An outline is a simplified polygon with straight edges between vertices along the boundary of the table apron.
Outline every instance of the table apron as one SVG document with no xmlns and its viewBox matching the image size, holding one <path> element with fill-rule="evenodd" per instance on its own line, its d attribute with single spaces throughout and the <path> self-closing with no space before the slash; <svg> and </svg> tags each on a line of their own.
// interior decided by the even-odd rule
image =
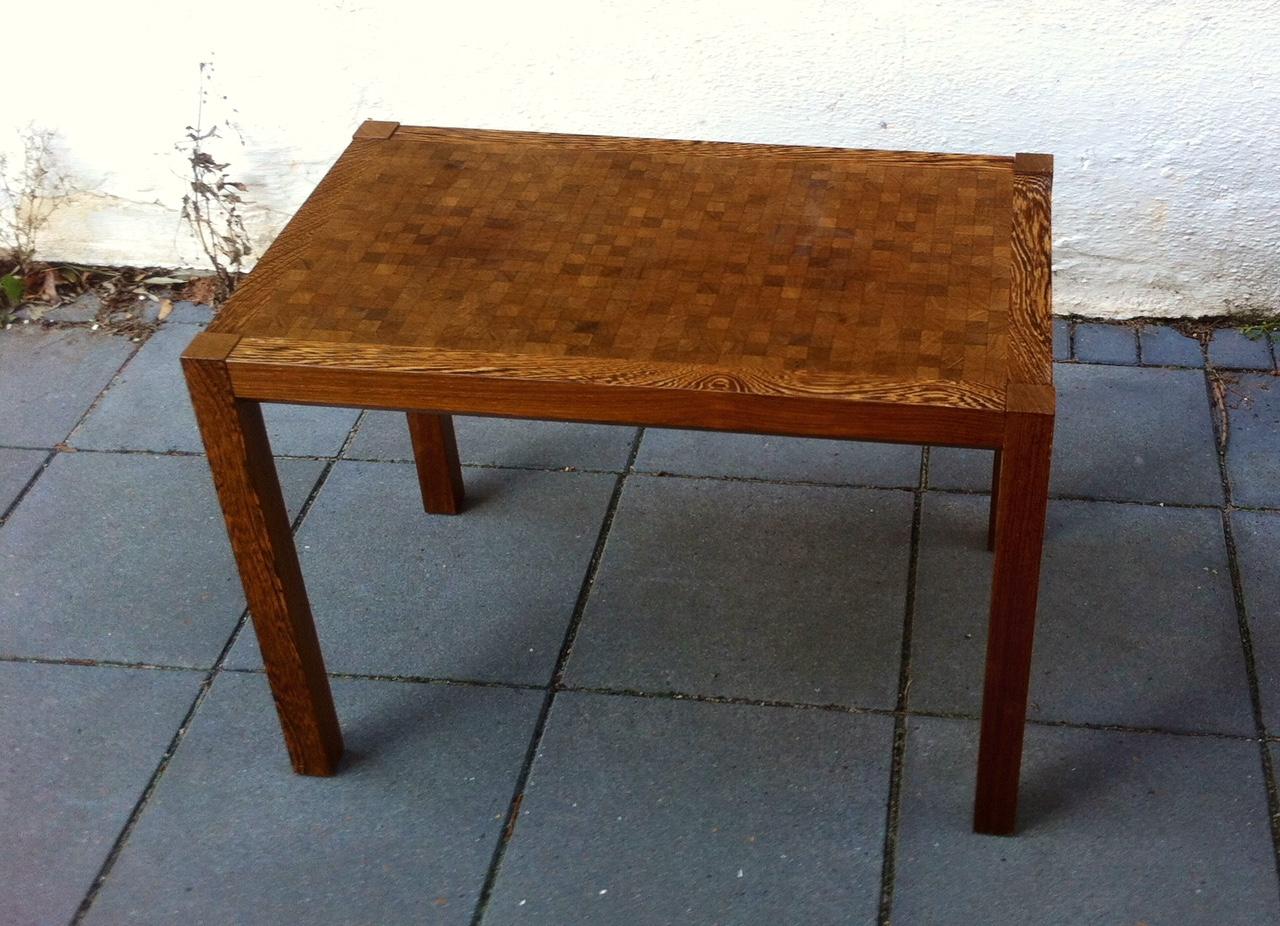
<svg viewBox="0 0 1280 926">
<path fill-rule="evenodd" d="M 258 401 L 435 413 L 707 430 L 775 435 L 998 449 L 1003 443 L 1006 416 L 1002 410 L 755 394 L 740 392 L 581 383 L 531 382 L 443 373 L 321 368 L 237 361 L 232 357 L 227 364 L 235 397 Z"/>
</svg>

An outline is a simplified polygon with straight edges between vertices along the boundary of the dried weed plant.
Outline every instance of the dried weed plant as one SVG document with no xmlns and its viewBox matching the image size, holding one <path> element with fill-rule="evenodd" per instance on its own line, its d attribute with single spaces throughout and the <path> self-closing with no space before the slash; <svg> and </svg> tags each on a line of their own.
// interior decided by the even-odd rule
<svg viewBox="0 0 1280 926">
<path fill-rule="evenodd" d="M 201 62 L 199 99 L 195 124 L 186 126 L 183 139 L 176 147 L 183 154 L 189 169 L 188 190 L 183 197 L 182 216 L 214 270 L 219 290 L 218 297 L 223 300 L 233 292 L 239 280 L 244 262 L 252 253 L 251 241 L 245 227 L 241 210 L 244 201 L 240 194 L 248 191 L 247 185 L 232 178 L 228 171 L 230 164 L 215 157 L 208 149 L 211 141 L 224 139 L 218 132 L 223 128 L 236 131 L 229 118 L 205 127 L 206 109 L 213 87 L 213 62 Z"/>
<path fill-rule="evenodd" d="M 7 157 L 0 154 L 0 242 L 9 275 L 17 276 L 29 270 L 34 259 L 40 234 L 55 211 L 62 206 L 74 189 L 67 174 L 60 168 L 54 150 L 56 134 L 53 130 L 38 128 L 32 125 L 20 132 L 23 153 L 21 165 L 11 170 Z"/>
</svg>

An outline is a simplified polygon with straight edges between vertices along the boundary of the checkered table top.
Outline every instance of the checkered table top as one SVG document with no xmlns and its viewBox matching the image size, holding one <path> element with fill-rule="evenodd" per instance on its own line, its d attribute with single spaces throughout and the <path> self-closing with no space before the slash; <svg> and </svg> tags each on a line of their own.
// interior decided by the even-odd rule
<svg viewBox="0 0 1280 926">
<path fill-rule="evenodd" d="M 247 337 L 507 358 L 563 358 L 737 372 L 750 379 L 799 374 L 816 380 L 868 377 L 889 381 L 968 384 L 975 395 L 1002 394 L 1010 375 L 1011 281 L 1014 275 L 1015 158 L 435 129 L 367 122 L 210 329 Z"/>
</svg>

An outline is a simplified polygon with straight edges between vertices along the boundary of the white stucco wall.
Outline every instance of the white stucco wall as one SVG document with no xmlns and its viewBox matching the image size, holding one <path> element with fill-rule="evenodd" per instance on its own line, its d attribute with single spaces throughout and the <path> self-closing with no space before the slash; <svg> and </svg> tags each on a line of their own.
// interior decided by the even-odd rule
<svg viewBox="0 0 1280 926">
<path fill-rule="evenodd" d="M 1056 154 L 1056 311 L 1104 316 L 1216 314 L 1231 310 L 1280 310 L 1280 3 L 1257 0 L 1158 3 L 1057 0 L 936 2 L 824 0 L 633 0 L 629 2 L 365 0 L 168 2 L 53 3 L 50 24 L 5 45 L 9 93 L 0 112 L 0 142 L 30 120 L 55 130 L 82 192 L 43 238 L 43 257 L 91 262 L 197 266 L 201 260 L 179 220 L 183 164 L 173 145 L 194 116 L 200 60 L 211 60 L 245 140 L 210 149 L 251 186 L 250 229 L 260 242 L 269 241 L 345 144 L 358 121 L 369 116 L 408 123 L 873 147 L 987 152 L 1046 151 Z"/>
</svg>

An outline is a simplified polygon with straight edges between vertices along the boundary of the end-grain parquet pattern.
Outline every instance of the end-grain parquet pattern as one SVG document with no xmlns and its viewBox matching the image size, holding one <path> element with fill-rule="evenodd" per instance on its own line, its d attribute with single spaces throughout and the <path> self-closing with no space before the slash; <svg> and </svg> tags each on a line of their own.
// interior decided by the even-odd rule
<svg viewBox="0 0 1280 926">
<path fill-rule="evenodd" d="M 216 327 L 259 338 L 481 352 L 510 357 L 608 359 L 768 371 L 881 376 L 901 381 L 946 379 L 1004 387 L 1007 371 L 1013 171 L 1010 159 L 940 164 L 903 163 L 826 149 L 787 149 L 787 156 L 715 156 L 717 146 L 558 144 L 555 136 L 494 137 L 494 132 L 357 141 L 336 167 L 344 183 L 323 202 L 323 215 L 302 213 L 273 247 L 289 254 L 242 289 Z"/>
</svg>

